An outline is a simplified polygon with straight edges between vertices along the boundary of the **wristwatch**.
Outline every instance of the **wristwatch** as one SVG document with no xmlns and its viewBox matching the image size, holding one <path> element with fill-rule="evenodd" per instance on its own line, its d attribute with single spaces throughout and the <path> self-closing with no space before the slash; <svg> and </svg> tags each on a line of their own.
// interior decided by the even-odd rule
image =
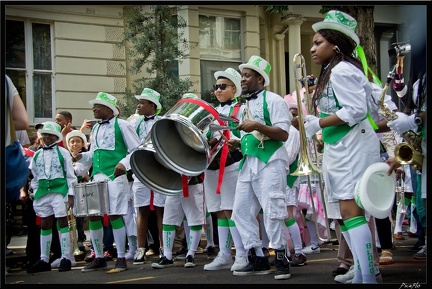
<svg viewBox="0 0 432 289">
<path fill-rule="evenodd" d="M 423 125 L 422 124 L 422 119 L 417 112 L 415 115 L 414 121 L 417 126 Z"/>
</svg>

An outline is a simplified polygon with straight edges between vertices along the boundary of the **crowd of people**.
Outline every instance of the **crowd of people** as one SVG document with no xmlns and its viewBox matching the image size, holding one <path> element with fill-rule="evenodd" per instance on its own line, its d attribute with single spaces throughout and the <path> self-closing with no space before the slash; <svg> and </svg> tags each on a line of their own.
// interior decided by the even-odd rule
<svg viewBox="0 0 432 289">
<path fill-rule="evenodd" d="M 55 119 L 37 126 L 37 139 L 32 145 L 33 154 L 29 160 L 30 177 L 28 185 L 23 190 L 30 198 L 33 221 L 40 219 L 39 231 L 33 229 L 31 234 L 39 234 L 38 244 L 28 244 L 27 273 L 49 271 L 57 267 L 59 272 L 68 271 L 74 266 L 74 240 L 81 251 L 86 237 L 83 232 L 84 216 L 77 217 L 77 241 L 70 238 L 68 209 L 72 207 L 77 214 L 77 202 L 74 188 L 79 184 L 91 182 L 106 185 L 108 190 L 107 211 L 88 216 L 92 252 L 86 257 L 87 265 L 80 271 L 87 272 L 107 269 L 115 242 L 115 265 L 107 273 L 118 273 L 128 269 L 128 260 L 135 265 L 144 264 L 149 251 L 150 212 L 155 213 L 156 232 L 153 236 L 159 260 L 150 265 L 154 270 L 174 266 L 174 246 L 178 228 L 183 225 L 187 245 L 183 250 L 185 268 L 195 267 L 195 258 L 204 229 L 208 241 L 205 249 L 212 261 L 204 265 L 204 270 L 231 270 L 234 276 L 269 275 L 273 265 L 276 269 L 272 275 L 277 281 L 291 278 L 291 267 L 306 265 L 308 254 L 319 254 L 321 245 L 330 239 L 329 220 L 333 223 L 339 245 L 337 256 L 340 264 L 332 273 L 337 283 L 380 283 L 384 281 L 378 266 L 392 264 L 393 239 L 403 239 L 402 224 L 408 211 L 411 217 L 409 235 L 418 236 L 414 258 L 425 259 L 427 254 L 426 237 L 426 67 L 414 64 L 410 84 L 405 85 L 402 69 L 397 70 L 394 89 L 402 100 L 413 104 L 411 109 L 400 113 L 388 94 L 384 105 L 398 117 L 391 120 L 384 118 L 380 101 L 382 85 L 365 73 L 364 65 L 354 53 L 361 42 L 356 32 L 356 20 L 344 12 L 330 10 L 323 21 L 311 25 L 315 32 L 310 50 L 314 63 L 322 67 L 319 76 L 302 79 L 303 88 L 283 97 L 269 90 L 271 63 L 256 54 L 238 67 L 215 72 L 214 92 L 218 102 L 215 110 L 227 118 L 228 130 L 209 131 L 205 136 L 210 147 L 219 149 L 206 170 L 195 176 L 181 176 L 183 183 L 181 195 L 168 195 L 151 188 L 135 174 L 131 166 L 131 155 L 146 140 L 161 111 L 160 92 L 145 87 L 140 95 L 136 95 L 137 105 L 135 114 L 125 119 L 119 117 L 120 112 L 115 96 L 100 91 L 90 103 L 96 123 L 85 120 L 80 129 L 73 128 L 70 112 L 60 112 Z M 388 176 L 395 170 L 397 178 L 405 194 L 398 200 L 395 215 L 377 219 L 357 202 L 356 185 L 370 165 L 384 161 L 389 164 Z M 414 169 L 411 164 L 401 165 L 385 144 L 383 133 L 395 134 L 397 142 L 402 143 L 408 130 L 420 133 L 423 162 Z M 295 174 L 301 167 L 305 152 L 303 146 L 310 152 L 319 171 L 312 174 Z M 194 93 L 185 93 L 183 100 L 199 99 Z M 396 55 L 399 67 L 405 55 Z M 83 132 L 86 128 L 91 130 L 89 140 Z M 269 250 L 274 251 L 274 259 L 270 258 Z M 419 52 L 414 61 L 423 55 Z M 212 216 L 216 219 L 214 230 Z"/>
</svg>

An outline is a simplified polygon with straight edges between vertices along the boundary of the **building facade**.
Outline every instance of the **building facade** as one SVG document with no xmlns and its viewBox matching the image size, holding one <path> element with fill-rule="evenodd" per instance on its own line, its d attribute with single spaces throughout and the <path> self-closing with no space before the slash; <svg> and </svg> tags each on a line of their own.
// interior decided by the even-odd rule
<svg viewBox="0 0 432 289">
<path fill-rule="evenodd" d="M 84 119 L 90 119 L 94 117 L 88 101 L 94 98 L 100 90 L 114 95 L 119 98 L 125 97 L 126 88 L 131 88 L 133 80 L 139 77 L 128 72 L 129 61 L 127 47 L 120 45 L 123 35 L 124 21 L 121 16 L 125 6 L 117 5 L 15 5 L 16 2 L 8 2 L 4 7 L 5 14 L 6 72 L 14 81 L 24 101 L 32 125 L 48 120 L 52 120 L 58 111 L 66 110 L 72 113 L 74 126 L 80 127 Z M 315 5 L 290 5 L 288 14 L 284 15 L 267 13 L 264 6 L 253 5 L 202 5 L 181 6 L 178 14 L 186 20 L 188 25 L 185 35 L 190 44 L 189 58 L 179 62 L 179 77 L 187 77 L 196 83 L 192 89 L 195 93 L 203 98 L 208 95 L 214 82 L 213 73 L 218 70 L 224 70 L 228 67 L 238 68 L 239 64 L 247 61 L 251 55 L 260 55 L 269 61 L 272 66 L 269 89 L 283 96 L 295 90 L 292 57 L 299 52 L 304 56 L 308 74 L 318 75 L 320 70 L 311 60 L 309 51 L 314 33 L 311 27 L 312 24 L 323 19 L 323 15 L 319 13 L 321 6 Z M 387 53 L 391 43 L 404 40 L 402 25 L 407 22 L 405 11 L 409 5 L 375 6 L 374 15 L 378 63 L 378 75 L 381 79 L 385 78 L 392 64 Z"/>
</svg>

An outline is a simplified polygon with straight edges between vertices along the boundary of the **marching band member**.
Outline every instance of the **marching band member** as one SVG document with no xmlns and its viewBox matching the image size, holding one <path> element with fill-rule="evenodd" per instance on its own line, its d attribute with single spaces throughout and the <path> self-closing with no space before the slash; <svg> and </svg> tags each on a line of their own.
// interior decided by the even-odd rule
<svg viewBox="0 0 432 289">
<path fill-rule="evenodd" d="M 139 181 L 137 177 L 134 176 L 134 180 L 132 188 L 134 195 L 134 205 L 137 210 L 137 217 L 136 221 L 137 231 L 137 250 L 133 260 L 133 264 L 144 264 L 145 258 L 145 247 L 147 239 L 150 210 L 154 210 L 156 214 L 157 220 L 158 232 L 160 244 L 159 245 L 159 254 L 161 258 L 163 255 L 162 226 L 162 222 L 165 200 L 166 196 L 165 195 L 154 192 Z M 136 113 L 139 117 L 132 118 L 131 123 L 135 130 L 140 140 L 143 141 L 150 132 L 153 125 L 159 117 L 158 114 L 162 107 L 159 101 L 160 99 L 160 94 L 155 90 L 148 88 L 144 88 L 141 95 L 134 95 L 138 102 Z"/>
<path fill-rule="evenodd" d="M 81 153 L 74 156 L 73 160 L 86 163 L 91 162 L 93 166 L 91 176 L 95 182 L 108 182 L 109 200 L 109 219 L 113 229 L 114 238 L 117 250 L 117 260 L 114 268 L 106 273 L 115 273 L 127 270 L 127 264 L 125 256 L 125 250 L 126 234 L 125 225 L 122 216 L 127 214 L 127 209 L 129 194 L 129 186 L 126 174 L 127 170 L 130 170 L 130 154 L 139 146 L 140 141 L 132 126 L 129 122 L 115 117 L 119 112 L 116 106 L 118 100 L 113 96 L 104 92 L 99 92 L 94 100 L 88 101 L 93 107 L 94 118 L 103 120 L 101 122 L 94 125 L 92 129 L 90 151 Z M 88 272 L 106 268 L 107 264 L 103 254 L 103 235 L 102 216 L 91 216 L 89 219 L 89 226 L 91 239 L 96 257 L 93 262 L 82 269 L 82 272 Z"/>
<path fill-rule="evenodd" d="M 343 12 L 332 10 L 326 14 L 324 21 L 313 24 L 312 27 L 316 33 L 313 38 L 313 44 L 310 50 L 314 62 L 322 67 L 314 95 L 312 100 L 315 111 L 318 106 L 320 113 L 320 117 L 307 115 L 305 125 L 306 134 L 309 139 L 322 129 L 322 139 L 324 143 L 324 151 L 322 163 L 323 177 L 327 188 L 329 202 L 338 202 L 342 219 L 341 230 L 353 254 L 355 264 L 359 264 L 355 270 L 355 276 L 351 283 L 378 283 L 375 274 L 380 271 L 370 260 L 373 254 L 372 234 L 368 226 L 365 216 L 365 211 L 359 207 L 355 201 L 355 185 L 369 165 L 380 162 L 379 147 L 379 141 L 367 117 L 368 109 L 368 101 L 372 92 L 370 84 L 364 73 L 360 61 L 351 55 L 360 41 L 355 31 L 357 23 L 354 18 Z"/>
<path fill-rule="evenodd" d="M 264 59 L 255 55 L 250 58 L 248 62 L 239 66 L 242 77 L 241 83 L 243 95 L 248 95 L 245 111 L 246 116 L 242 118 L 237 129 L 241 131 L 241 149 L 243 156 L 239 166 L 239 172 L 232 216 L 240 234 L 245 249 L 251 249 L 252 261 L 242 269 L 233 271 L 233 275 L 240 276 L 270 274 L 270 266 L 268 257 L 264 255 L 259 234 L 259 226 L 257 216 L 261 208 L 263 209 L 264 224 L 270 243 L 276 254 L 276 270 L 274 278 L 278 280 L 288 279 L 291 277 L 288 258 L 286 254 L 287 243 L 285 221 L 288 215 L 285 203 L 286 197 L 286 179 L 289 169 L 288 154 L 282 143 L 287 140 L 292 117 L 287 104 L 282 97 L 270 91 L 263 89 L 270 83 L 269 76 L 271 65 Z"/>
<path fill-rule="evenodd" d="M 204 265 L 204 270 L 214 270 L 229 269 L 232 271 L 245 267 L 248 263 L 247 252 L 243 246 L 241 237 L 235 224 L 231 219 L 233 205 L 234 201 L 238 171 L 239 162 L 242 156 L 239 150 L 233 147 L 228 154 L 224 165 L 222 182 L 220 184 L 219 177 L 221 170 L 222 159 L 221 161 L 222 149 L 205 172 L 204 184 L 205 192 L 205 201 L 208 212 L 217 214 L 219 244 L 220 250 L 217 256 L 211 263 Z M 220 104 L 215 109 L 220 113 L 232 117 L 239 118 L 243 111 L 243 106 L 237 102 L 237 97 L 241 95 L 241 76 L 234 68 L 228 68 L 224 71 L 218 71 L 213 74 L 216 80 L 214 87 L 215 94 Z M 235 139 L 239 140 L 239 131 L 233 129 L 230 133 L 230 139 Z M 236 249 L 235 261 L 233 265 L 231 254 L 231 248 L 233 242 Z M 219 138 L 221 133 L 215 132 L 210 138 Z M 233 126 L 235 125 L 232 121 L 229 125 Z"/>
<path fill-rule="evenodd" d="M 33 205 L 35 213 L 41 218 L 40 249 L 40 260 L 31 267 L 27 269 L 27 273 L 34 273 L 52 270 L 49 261 L 50 247 L 52 240 L 52 230 L 54 218 L 57 218 L 60 229 L 61 249 L 61 260 L 58 268 L 58 272 L 71 271 L 71 261 L 74 257 L 71 254 L 71 243 L 67 215 L 67 209 L 74 207 L 74 200 L 73 185 L 78 182 L 74 172 L 71 157 L 69 151 L 57 145 L 63 139 L 60 126 L 54 122 L 49 121 L 44 123 L 43 128 L 37 131 L 42 135 L 44 146 L 36 152 L 30 164 L 30 169 L 33 175 L 33 178 L 30 185 L 34 193 L 34 200 Z"/>
<path fill-rule="evenodd" d="M 183 221 L 184 217 L 186 217 L 190 231 L 188 241 L 188 251 L 186 254 L 184 268 L 191 268 L 196 266 L 194 257 L 200 241 L 205 217 L 204 198 L 204 190 L 203 183 L 204 173 L 197 176 L 190 177 L 185 189 L 183 190 L 183 194 L 166 196 L 163 218 L 163 256 L 160 257 L 159 261 L 151 264 L 151 267 L 155 269 L 162 269 L 174 265 L 172 254 L 176 230 L 176 226 L 180 226 Z M 194 93 L 186 93 L 181 98 L 198 98 Z M 183 176 L 183 179 L 186 180 L 187 176 Z"/>
</svg>

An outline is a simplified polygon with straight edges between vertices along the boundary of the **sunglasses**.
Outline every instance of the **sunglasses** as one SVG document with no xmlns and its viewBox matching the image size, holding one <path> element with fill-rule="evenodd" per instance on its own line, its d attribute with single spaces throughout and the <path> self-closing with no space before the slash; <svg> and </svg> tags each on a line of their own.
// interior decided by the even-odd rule
<svg viewBox="0 0 432 289">
<path fill-rule="evenodd" d="M 227 86 L 233 86 L 235 85 L 225 84 L 217 84 L 213 85 L 214 90 L 219 90 L 217 89 L 225 90 Z"/>
</svg>

